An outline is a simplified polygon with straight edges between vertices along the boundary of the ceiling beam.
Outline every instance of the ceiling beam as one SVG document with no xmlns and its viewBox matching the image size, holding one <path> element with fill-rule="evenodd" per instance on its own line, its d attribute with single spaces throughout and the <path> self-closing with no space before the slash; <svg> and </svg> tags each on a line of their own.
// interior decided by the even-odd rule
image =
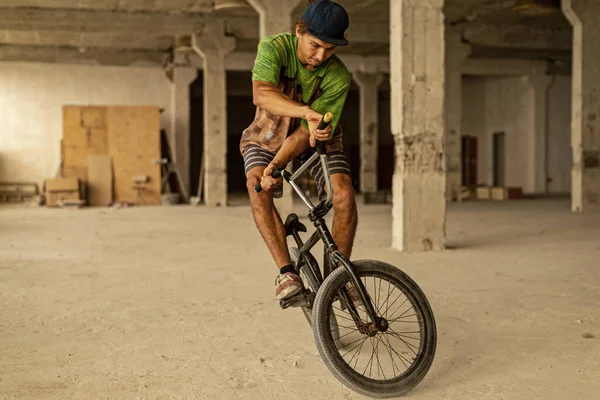
<svg viewBox="0 0 600 400">
<path fill-rule="evenodd" d="M 182 35 L 201 31 L 204 26 L 205 17 L 201 15 L 133 12 L 109 11 L 68 10 L 44 9 L 14 9 L 0 8 L 0 30 L 12 30 L 21 31 L 25 30 L 46 31 L 104 32 L 142 34 L 155 36 L 168 35 Z"/>
<path fill-rule="evenodd" d="M 166 64 L 170 57 L 170 53 L 161 51 L 156 51 L 123 49 L 91 48 L 83 50 L 71 47 L 47 46 L 26 46 L 0 45 L 0 62 L 42 62 L 46 63 L 79 64 L 109 65 L 118 66 L 149 66 L 160 67 Z"/>
<path fill-rule="evenodd" d="M 389 21 L 375 21 L 369 20 L 353 19 L 349 28 L 346 32 L 346 37 L 350 43 L 389 43 Z M 239 39 L 259 39 L 259 24 L 258 17 L 245 17 L 224 17 L 225 22 L 226 32 L 235 36 Z"/>
<path fill-rule="evenodd" d="M 463 35 L 463 40 L 467 43 L 475 46 L 490 47 L 494 47 L 536 49 L 570 50 L 572 46 L 572 30 L 570 26 L 550 26 L 528 25 L 521 24 L 515 25 L 474 24 L 466 26 Z"/>
<path fill-rule="evenodd" d="M 174 38 L 169 35 L 156 37 L 125 32 L 117 33 L 95 32 L 59 31 L 34 31 L 24 30 L 14 31 L 0 30 L 0 44 L 21 45 L 56 46 L 87 47 L 105 47 L 139 49 L 167 50 L 173 46 Z"/>
<path fill-rule="evenodd" d="M 0 5 L 5 8 L 31 8 L 70 9 L 93 10 L 108 10 L 133 11 L 189 13 L 200 12 L 210 12 L 214 7 L 215 0 L 109 0 L 0 0 Z"/>
</svg>

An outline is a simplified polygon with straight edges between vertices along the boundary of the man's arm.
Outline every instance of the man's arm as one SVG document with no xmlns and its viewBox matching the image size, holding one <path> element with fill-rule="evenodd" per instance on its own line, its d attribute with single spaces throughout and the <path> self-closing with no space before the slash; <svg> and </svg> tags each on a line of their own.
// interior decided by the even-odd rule
<svg viewBox="0 0 600 400">
<path fill-rule="evenodd" d="M 261 81 L 253 81 L 253 100 L 255 105 L 262 108 L 271 114 L 286 117 L 299 118 L 307 121 L 308 130 L 316 140 L 330 140 L 332 128 L 329 126 L 321 131 L 316 128 L 321 121 L 323 115 L 309 107 L 293 100 L 286 96 L 270 83 Z M 313 139 L 310 144 L 314 146 L 315 142 Z"/>
<path fill-rule="evenodd" d="M 278 90 L 279 75 L 284 57 L 280 46 L 270 40 L 262 39 L 259 44 L 257 55 L 252 72 L 253 90 L 253 103 L 271 114 L 283 117 L 299 118 L 307 122 L 306 126 L 312 136 L 311 145 L 314 145 L 315 139 L 320 140 L 328 140 L 331 134 L 331 127 L 321 131 L 316 129 L 322 117 L 321 113 L 315 111 L 310 107 L 295 101 L 286 96 Z"/>
<path fill-rule="evenodd" d="M 305 152 L 310 146 L 309 142 L 310 134 L 308 130 L 302 126 L 300 126 L 284 140 L 282 146 L 269 165 L 265 168 L 261 182 L 263 189 L 268 190 L 282 182 L 282 178 L 278 178 L 276 179 L 271 176 L 273 172 L 289 162 L 294 158 Z"/>
<path fill-rule="evenodd" d="M 300 126 L 284 140 L 282 146 L 273 159 L 271 163 L 274 164 L 278 168 L 286 164 L 296 157 L 304 153 L 309 147 L 309 141 L 310 133 L 305 127 Z"/>
<path fill-rule="evenodd" d="M 307 105 L 303 105 L 297 102 L 292 100 L 279 91 L 275 86 L 268 82 L 260 81 L 253 81 L 253 99 L 254 105 L 263 109 L 272 114 L 284 117 L 288 117 L 306 119 L 307 114 L 312 111 Z"/>
</svg>

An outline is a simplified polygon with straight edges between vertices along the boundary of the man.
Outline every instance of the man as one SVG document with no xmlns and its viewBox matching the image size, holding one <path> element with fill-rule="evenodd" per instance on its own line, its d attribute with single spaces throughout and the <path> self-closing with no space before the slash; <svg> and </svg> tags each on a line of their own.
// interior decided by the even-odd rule
<svg viewBox="0 0 600 400">
<path fill-rule="evenodd" d="M 297 294 L 303 288 L 301 279 L 294 271 L 287 247 L 285 230 L 280 216 L 273 204 L 273 198 L 282 196 L 281 178 L 274 179 L 271 174 L 295 158 L 315 149 L 316 140 L 327 141 L 327 157 L 334 191 L 332 235 L 342 253 L 349 258 L 351 253 L 357 224 L 357 213 L 350 172 L 342 147 L 342 131 L 338 124 L 351 82 L 351 75 L 340 59 L 334 55 L 337 46 L 343 46 L 348 44 L 344 34 L 349 25 L 349 18 L 343 7 L 330 0 L 311 1 L 295 27 L 295 34 L 283 33 L 263 38 L 259 44 L 252 77 L 254 103 L 257 107 L 255 119 L 242 135 L 239 148 L 244 159 L 248 190 L 255 222 L 280 271 L 276 281 L 276 298 L 280 300 Z M 310 174 L 316 181 L 320 198 L 326 196 L 323 173 L 319 164 L 310 168 Z M 333 113 L 333 119 L 327 129 L 321 130 L 316 129 L 323 116 L 328 111 Z M 264 190 L 257 195 L 252 188 L 260 182 Z"/>
</svg>

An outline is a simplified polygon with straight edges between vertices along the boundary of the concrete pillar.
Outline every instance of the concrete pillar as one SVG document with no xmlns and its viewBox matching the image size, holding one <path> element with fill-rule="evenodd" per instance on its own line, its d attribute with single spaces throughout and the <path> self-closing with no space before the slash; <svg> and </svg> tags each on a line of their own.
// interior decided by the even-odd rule
<svg viewBox="0 0 600 400">
<path fill-rule="evenodd" d="M 204 197 L 206 206 L 227 206 L 227 103 L 225 57 L 235 48 L 236 42 L 234 38 L 225 36 L 224 22 L 219 19 L 211 19 L 207 24 L 202 34 L 192 36 L 192 45 L 195 51 L 203 58 L 204 132 Z"/>
<path fill-rule="evenodd" d="M 572 103 L 571 141 L 573 154 L 571 203 L 572 211 L 579 212 L 600 209 L 600 67 L 600 52 L 597 47 L 600 40 L 600 2 L 589 0 L 562 0 L 562 7 L 563 11 L 573 27 Z"/>
<path fill-rule="evenodd" d="M 379 93 L 378 89 L 383 80 L 383 75 L 379 73 L 367 73 L 356 71 L 352 75 L 360 90 L 360 190 L 363 194 L 368 193 L 376 193 L 378 189 L 378 173 L 377 166 L 378 162 L 379 132 L 378 125 L 379 119 L 378 117 Z"/>
<path fill-rule="evenodd" d="M 445 246 L 445 223 L 446 205 L 445 196 L 446 176 L 444 158 L 444 136 L 445 114 L 444 106 L 445 76 L 444 60 L 445 50 L 443 0 L 390 0 L 390 60 L 391 82 L 391 128 L 395 138 L 396 159 L 393 179 L 392 236 L 392 247 L 402 251 L 442 250 Z"/>
<path fill-rule="evenodd" d="M 446 78 L 445 92 L 446 124 L 445 129 L 446 135 L 445 142 L 446 150 L 445 154 L 447 175 L 446 180 L 446 201 L 461 201 L 460 190 L 462 183 L 461 126 L 462 116 L 462 77 L 461 66 L 470 53 L 471 49 L 471 45 L 463 44 L 461 38 L 462 28 L 455 26 L 447 26 L 445 31 L 446 49 L 445 70 Z"/>
<path fill-rule="evenodd" d="M 247 0 L 250 5 L 255 9 L 259 16 L 259 32 L 260 38 L 281 33 L 295 33 L 295 23 L 292 18 L 293 11 L 300 2 L 300 0 Z M 294 193 L 290 186 L 284 182 L 283 185 L 283 197 L 274 201 L 275 205 L 279 210 L 280 214 L 288 214 L 292 211 L 294 200 Z M 293 172 L 292 163 L 289 163 L 287 170 Z"/>
<path fill-rule="evenodd" d="M 169 136 L 171 148 L 175 164 L 186 187 L 186 192 L 189 193 L 190 183 L 189 177 L 190 163 L 190 97 L 189 86 L 197 78 L 197 70 L 193 68 L 177 66 L 172 69 L 171 96 L 171 103 L 172 115 Z"/>
<path fill-rule="evenodd" d="M 547 192 L 547 108 L 548 104 L 547 99 L 548 90 L 552 81 L 552 77 L 545 74 L 545 71 L 534 71 L 528 76 L 528 80 L 530 87 L 530 130 L 530 146 L 531 152 L 529 157 L 531 161 L 530 172 L 530 186 L 535 194 L 542 194 Z"/>
<path fill-rule="evenodd" d="M 295 25 L 292 19 L 292 13 L 301 1 L 299 0 L 247 0 L 250 5 L 255 9 L 259 16 L 259 34 L 261 38 L 267 36 L 275 34 L 288 32 L 293 33 L 295 30 Z"/>
</svg>

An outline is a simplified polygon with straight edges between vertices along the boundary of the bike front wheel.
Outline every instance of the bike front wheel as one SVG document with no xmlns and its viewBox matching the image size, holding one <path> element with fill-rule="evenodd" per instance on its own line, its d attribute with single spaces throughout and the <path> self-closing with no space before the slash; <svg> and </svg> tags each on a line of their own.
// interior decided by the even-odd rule
<svg viewBox="0 0 600 400">
<path fill-rule="evenodd" d="M 333 375 L 349 388 L 363 395 L 379 398 L 396 397 L 409 391 L 421 382 L 428 372 L 435 356 L 437 337 L 435 319 L 429 303 L 422 291 L 410 277 L 396 267 L 380 261 L 370 260 L 352 261 L 355 272 L 365 287 L 377 315 L 388 321 L 388 330 L 381 332 L 377 330 L 368 316 L 363 305 L 345 304 L 345 308 L 340 306 L 347 299 L 345 287 L 351 280 L 348 271 L 342 267 L 337 268 L 322 284 L 313 304 L 313 332 L 317 348 L 324 362 Z"/>
</svg>

